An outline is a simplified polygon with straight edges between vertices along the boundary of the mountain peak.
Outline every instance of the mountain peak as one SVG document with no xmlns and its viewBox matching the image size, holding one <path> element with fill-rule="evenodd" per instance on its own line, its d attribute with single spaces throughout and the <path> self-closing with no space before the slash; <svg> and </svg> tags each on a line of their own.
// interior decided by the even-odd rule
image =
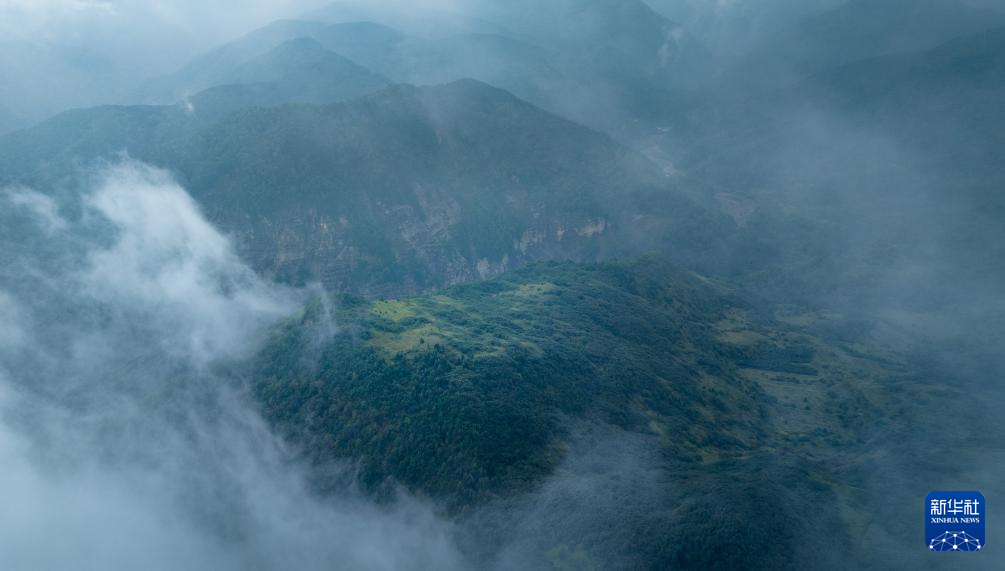
<svg viewBox="0 0 1005 571">
<path fill-rule="evenodd" d="M 322 72 L 347 73 L 370 75 L 372 72 L 334 52 L 327 49 L 319 42 L 312 38 L 301 37 L 286 41 L 259 57 L 253 59 L 238 67 L 222 79 L 218 83 L 248 83 L 277 80 L 304 73 L 318 73 Z"/>
</svg>

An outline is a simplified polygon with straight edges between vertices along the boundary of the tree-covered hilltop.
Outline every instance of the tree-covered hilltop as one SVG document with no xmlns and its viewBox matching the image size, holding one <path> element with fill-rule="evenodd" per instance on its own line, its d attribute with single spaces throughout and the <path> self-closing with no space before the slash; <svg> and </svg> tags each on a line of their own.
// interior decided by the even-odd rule
<svg viewBox="0 0 1005 571">
<path fill-rule="evenodd" d="M 581 426 L 608 426 L 624 435 L 625 445 L 637 437 L 651 443 L 658 457 L 656 470 L 671 483 L 656 486 L 652 505 L 619 513 L 623 525 L 599 534 L 592 546 L 615 545 L 622 564 L 628 533 L 647 561 L 699 568 L 719 560 L 733 566 L 799 560 L 796 537 L 827 533 L 836 549 L 854 541 L 868 520 L 859 492 L 850 489 L 865 440 L 884 430 L 884 421 L 902 414 L 899 395 L 887 382 L 908 377 L 908 368 L 874 347 L 865 352 L 853 327 L 789 308 L 772 315 L 758 311 L 725 286 L 650 258 L 634 263 L 589 265 L 542 262 L 488 281 L 413 299 L 368 301 L 350 296 L 312 304 L 297 318 L 278 328 L 255 367 L 254 391 L 268 417 L 318 465 L 338 458 L 358 461 L 362 485 L 376 492 L 392 481 L 447 503 L 456 514 L 475 514 L 545 485 L 566 462 L 575 461 Z M 814 500 L 832 511 L 816 524 L 782 507 L 762 530 L 730 527 L 756 517 L 758 498 L 774 495 L 796 504 Z M 678 541 L 684 529 L 699 530 L 707 545 Z M 746 548 L 770 537 L 781 543 L 756 554 Z M 556 548 L 572 539 L 551 537 Z M 591 553 L 591 560 L 604 561 L 605 553 Z"/>
<path fill-rule="evenodd" d="M 465 503 L 489 493 L 519 489 L 552 470 L 562 455 L 562 417 L 586 417 L 628 428 L 678 435 L 667 443 L 681 456 L 698 456 L 705 445 L 732 452 L 755 444 L 759 437 L 762 412 L 758 387 L 739 378 L 720 353 L 712 323 L 724 318 L 730 302 L 691 276 L 666 285 L 648 273 L 617 266 L 583 267 L 558 263 L 532 267 L 493 281 L 456 288 L 435 296 L 393 301 L 340 300 L 337 320 L 341 331 L 318 348 L 316 322 L 324 306 L 314 305 L 299 321 L 282 328 L 266 353 L 259 393 L 271 417 L 294 426 L 309 419 L 309 450 L 322 456 L 333 454 L 367 458 L 374 483 L 390 475 L 413 488 L 438 496 L 456 496 Z"/>
</svg>

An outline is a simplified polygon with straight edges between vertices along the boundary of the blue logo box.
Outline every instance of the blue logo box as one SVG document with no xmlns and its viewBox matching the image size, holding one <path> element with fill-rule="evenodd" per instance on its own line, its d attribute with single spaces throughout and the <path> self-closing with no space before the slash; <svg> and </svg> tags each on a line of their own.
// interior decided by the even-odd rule
<svg viewBox="0 0 1005 571">
<path fill-rule="evenodd" d="M 973 491 L 937 491 L 929 494 L 926 499 L 925 518 L 926 543 L 929 551 L 982 551 L 985 547 L 985 519 L 986 506 L 983 494 Z"/>
</svg>

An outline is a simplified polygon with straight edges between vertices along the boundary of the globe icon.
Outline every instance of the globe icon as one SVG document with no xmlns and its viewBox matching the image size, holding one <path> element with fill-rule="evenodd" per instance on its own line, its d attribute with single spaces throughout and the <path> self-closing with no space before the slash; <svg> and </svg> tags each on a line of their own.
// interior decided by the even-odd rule
<svg viewBox="0 0 1005 571">
<path fill-rule="evenodd" d="M 979 551 L 982 547 L 979 540 L 971 535 L 961 531 L 948 531 L 931 540 L 929 546 L 930 550 L 939 551 Z"/>
</svg>

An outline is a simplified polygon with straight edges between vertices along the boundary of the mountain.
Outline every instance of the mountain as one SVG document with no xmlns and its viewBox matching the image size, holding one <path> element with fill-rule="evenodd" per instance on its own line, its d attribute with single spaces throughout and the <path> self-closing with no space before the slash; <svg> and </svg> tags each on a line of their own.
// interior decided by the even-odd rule
<svg viewBox="0 0 1005 571">
<path fill-rule="evenodd" d="M 287 41 L 263 55 L 239 66 L 219 78 L 220 85 L 208 89 L 187 100 L 193 111 L 204 117 L 222 117 L 241 108 L 274 106 L 286 103 L 330 103 L 358 97 L 375 92 L 390 85 L 390 81 L 324 48 L 316 41 L 305 38 Z"/>
<path fill-rule="evenodd" d="M 25 176 L 23 168 L 30 164 L 42 171 L 41 163 L 59 168 L 81 158 L 86 159 L 124 152 L 140 156 L 156 155 L 166 152 L 181 139 L 192 134 L 241 109 L 273 106 L 288 103 L 331 103 L 372 93 L 388 87 L 389 81 L 325 49 L 313 40 L 303 38 L 284 42 L 275 48 L 215 77 L 222 84 L 187 97 L 182 103 L 163 106 L 106 106 L 68 111 L 40 125 L 20 141 L 21 149 L 8 148 L 7 159 L 14 157 L 30 158 L 28 163 L 17 165 L 9 159 L 6 174 Z M 198 75 L 210 77 L 210 73 L 200 71 Z"/>
<path fill-rule="evenodd" d="M 958 37 L 1005 25 L 1005 14 L 971 6 L 957 0 L 851 0 L 831 10 L 805 18 L 768 37 L 764 44 L 739 64 L 741 81 L 756 81 L 758 86 L 768 86 L 772 83 L 793 81 L 853 61 L 897 53 L 930 49 Z"/>
<path fill-rule="evenodd" d="M 75 49 L 44 41 L 19 41 L 0 38 L 0 77 L 4 78 L 0 86 L 0 115 L 5 115 L 11 128 L 24 127 L 71 108 L 117 100 L 126 73 L 106 58 L 83 48 Z"/>
<path fill-rule="evenodd" d="M 447 16 L 345 2 L 303 16 L 303 21 L 274 23 L 196 60 L 175 75 L 158 82 L 160 92 L 179 94 L 227 82 L 217 79 L 242 61 L 295 37 L 312 37 L 329 49 L 396 81 L 426 85 L 471 78 L 500 87 L 551 111 L 608 132 L 619 132 L 650 111 L 651 100 L 692 85 L 711 71 L 710 53 L 693 36 L 640 1 L 566 0 L 545 5 L 526 3 L 471 3 L 460 13 Z M 450 25 L 427 24 L 427 17 L 454 23 Z"/>
<path fill-rule="evenodd" d="M 693 203 L 660 169 L 604 136 L 535 108 L 503 91 L 471 80 L 432 88 L 396 87 L 362 100 L 330 107 L 288 107 L 250 111 L 219 123 L 188 144 L 181 157 L 189 187 L 213 217 L 241 236 L 261 269 L 293 281 L 320 279 L 333 289 L 397 295 L 485 277 L 540 257 L 596 258 L 669 240 L 679 244 L 681 256 L 700 243 L 688 230 L 728 233 L 730 225 Z"/>
<path fill-rule="evenodd" d="M 223 45 L 197 58 L 176 72 L 167 76 L 155 78 L 144 83 L 131 98 L 136 101 L 155 104 L 172 104 L 183 98 L 212 87 L 229 83 L 226 78 L 239 67 L 266 54 L 287 41 L 309 36 L 312 31 L 323 28 L 324 24 L 317 22 L 290 20 L 279 20 L 249 33 L 237 40 Z"/>
<path fill-rule="evenodd" d="M 779 26 L 750 56 L 716 47 L 715 57 L 743 66 L 739 73 L 705 82 L 717 61 L 686 27 L 653 11 L 640 0 L 448 1 L 461 15 L 391 2 L 338 4 L 297 21 L 278 21 L 147 85 L 142 97 L 164 103 L 69 110 L 27 129 L 0 135 L 0 393 L 11 383 L 10 416 L 0 407 L 0 441 L 13 443 L 15 484 L 30 474 L 28 490 L 52 491 L 67 500 L 64 483 L 83 473 L 109 501 L 88 501 L 71 523 L 90 522 L 94 505 L 125 506 L 155 545 L 192 547 L 190 561 L 217 568 L 368 567 L 318 547 L 344 535 L 385 569 L 940 569 L 921 547 L 916 509 L 934 482 L 969 482 L 993 499 L 1000 484 L 1000 351 L 1005 304 L 1005 30 L 997 16 L 950 0 L 853 0 L 785 23 L 771 19 L 780 2 L 679 0 L 706 10 L 761 10 L 758 26 Z M 0 81 L 0 110 L 28 100 Z M 424 561 L 415 543 L 450 553 Z M 47 508 L 53 494 L 14 503 Z"/>
<path fill-rule="evenodd" d="M 595 82 L 566 72 L 562 68 L 558 53 L 525 41 L 497 34 L 458 34 L 443 38 L 427 39 L 406 35 L 378 24 L 364 22 L 332 25 L 311 35 L 327 48 L 399 82 L 420 85 L 432 85 L 465 79 L 475 79 L 506 90 L 538 106 L 584 124 L 598 128 L 602 127 L 619 106 L 611 101 L 612 93 Z"/>
<path fill-rule="evenodd" d="M 909 165 L 927 179 L 923 185 L 915 185 L 914 200 L 922 205 L 930 195 L 937 204 L 951 199 L 951 204 L 939 208 L 927 218 L 946 230 L 942 251 L 956 252 L 950 266 L 974 283 L 1005 279 L 1005 265 L 998 262 L 1005 253 L 1002 242 L 1005 237 L 1000 222 L 1005 212 L 1005 199 L 1000 190 L 1005 182 L 1005 168 L 997 158 L 1005 143 L 1005 111 L 999 103 L 1005 96 L 1005 27 L 964 37 L 923 53 L 884 57 L 856 63 L 813 77 L 798 94 L 815 102 L 817 107 L 827 109 L 859 127 L 884 134 L 921 163 Z"/>
<path fill-rule="evenodd" d="M 1001 172 L 991 153 L 1005 142 L 1001 128 L 1005 123 L 1005 115 L 996 103 L 1005 93 L 1005 27 L 959 38 L 933 49 L 921 52 L 870 59 L 833 69 L 809 79 L 801 88 L 799 96 L 809 98 L 849 116 L 857 123 L 868 123 L 897 134 L 904 143 L 924 150 L 927 155 L 939 157 L 941 165 L 971 172 L 975 169 Z"/>
<path fill-rule="evenodd" d="M 745 163 L 742 156 L 751 146 L 797 138 L 816 121 L 820 130 L 831 124 L 841 123 L 840 130 L 819 133 L 836 143 L 849 131 L 891 140 L 906 153 L 923 156 L 930 175 L 939 175 L 939 184 L 968 186 L 974 193 L 988 190 L 979 178 L 1005 175 L 992 156 L 1002 143 L 1001 134 L 1005 119 L 997 102 L 1005 93 L 1005 27 L 962 37 L 930 50 L 866 59 L 830 69 L 814 75 L 789 88 L 776 90 L 767 95 L 721 100 L 693 111 L 693 122 L 680 127 L 687 134 L 693 155 L 685 164 L 701 171 L 701 176 L 732 185 L 737 178 L 756 176 L 760 179 L 778 166 L 762 161 L 748 162 L 746 171 L 714 167 L 715 162 L 735 166 Z"/>
<path fill-rule="evenodd" d="M 171 76 L 161 78 L 146 87 L 151 92 L 161 92 L 153 99 L 168 103 L 210 87 L 258 82 L 248 80 L 249 66 L 255 69 L 252 76 L 278 78 L 284 67 L 298 67 L 296 59 L 306 57 L 273 53 L 282 44 L 295 41 L 301 42 L 299 50 L 304 50 L 308 39 L 313 39 L 330 51 L 400 83 L 432 85 L 470 78 L 501 87 L 535 103 L 553 108 L 569 98 L 568 94 L 582 87 L 572 83 L 547 62 L 552 54 L 538 47 L 506 36 L 491 34 L 456 34 L 444 38 L 430 39 L 408 35 L 389 27 L 370 22 L 352 22 L 336 24 L 324 24 L 317 22 L 279 21 L 198 58 Z M 300 84 L 311 79 L 308 74 L 295 74 Z"/>
<path fill-rule="evenodd" d="M 403 31 L 410 35 L 428 39 L 439 39 L 461 34 L 489 34 L 513 36 L 512 32 L 498 22 L 482 18 L 465 6 L 459 5 L 455 10 L 448 7 L 441 9 L 428 5 L 416 10 L 402 4 L 359 1 L 334 2 L 325 7 L 303 14 L 302 19 L 333 24 L 343 24 L 363 22 L 374 22 Z"/>
<path fill-rule="evenodd" d="M 205 122 L 181 106 L 95 109 L 68 113 L 30 130 L 12 135 L 0 143 L 0 170 L 14 181 L 31 182 L 35 173 L 72 175 L 78 163 L 127 151 L 132 157 L 172 169 L 216 222 L 236 237 L 245 254 L 258 270 L 296 284 L 319 280 L 332 289 L 379 295 L 399 295 L 486 277 L 540 258 L 594 259 L 655 248 L 669 248 L 682 259 L 708 259 L 707 252 L 724 248 L 737 233 L 736 223 L 701 202 L 685 180 L 673 178 L 652 163 L 601 134 L 547 113 L 501 90 L 471 80 L 430 88 L 396 86 L 359 100 L 327 106 L 290 105 L 242 110 L 215 122 Z"/>
<path fill-rule="evenodd" d="M 173 142 L 180 140 L 199 129 L 203 124 L 182 105 L 172 106 L 105 106 L 67 111 L 33 127 L 9 134 L 0 140 L 0 181 L 7 183 L 26 182 L 34 184 L 74 177 L 82 164 L 99 159 L 115 159 L 126 153 L 135 156 L 162 156 Z"/>
<path fill-rule="evenodd" d="M 225 84 L 247 84 L 271 82 L 301 82 L 312 76 L 323 76 L 334 75 L 336 80 L 345 75 L 359 75 L 364 77 L 352 77 L 342 80 L 347 83 L 367 81 L 368 70 L 359 66 L 335 53 L 328 51 L 319 42 L 306 38 L 299 38 L 285 42 L 261 56 L 253 59 L 231 70 L 215 81 Z M 333 78 L 321 77 L 317 81 L 331 80 Z"/>
<path fill-rule="evenodd" d="M 796 21 L 843 4 L 847 0 L 759 0 L 755 2 L 696 2 L 692 0 L 646 0 L 647 4 L 666 17 L 678 23 L 721 58 L 730 58 L 746 52 L 769 34 Z"/>
<path fill-rule="evenodd" d="M 505 23 L 508 28 L 558 52 L 562 68 L 592 75 L 627 81 L 649 80 L 664 83 L 683 80 L 697 71 L 705 55 L 704 48 L 678 25 L 653 10 L 643 2 L 636 0 L 561 0 L 542 5 L 524 0 L 503 4 L 484 2 L 479 6 L 493 19 Z"/>
<path fill-rule="evenodd" d="M 820 316 L 790 315 L 783 320 L 760 313 L 727 287 L 653 259 L 607 265 L 537 264 L 487 282 L 454 288 L 433 296 L 391 301 L 368 301 L 347 297 L 317 303 L 277 330 L 255 367 L 254 391 L 271 421 L 319 467 L 335 459 L 360 459 L 360 482 L 368 490 L 389 492 L 388 477 L 413 492 L 446 502 L 460 522 L 485 544 L 485 557 L 491 561 L 513 541 L 527 560 L 520 568 L 547 568 L 563 550 L 572 550 L 585 568 L 782 568 L 855 567 L 870 512 L 868 494 L 858 486 L 886 438 L 899 442 L 878 418 L 907 423 L 908 395 L 892 388 L 911 380 L 911 367 L 897 357 L 855 351 L 863 332 Z M 893 529 L 875 533 L 886 541 L 910 541 Z M 821 508 L 813 515 L 799 512 L 807 503 Z M 766 517 L 763 500 L 775 505 Z M 572 462 L 576 471 L 563 480 Z"/>
<path fill-rule="evenodd" d="M 560 0 L 543 4 L 526 0 L 503 3 L 487 1 L 475 2 L 487 19 L 502 22 L 517 35 L 550 51 L 549 64 L 567 78 L 569 88 L 553 92 L 554 103 L 544 100 L 541 104 L 556 112 L 608 133 L 637 148 L 645 148 L 647 144 L 639 140 L 666 126 L 665 116 L 677 114 L 678 100 L 713 77 L 718 64 L 706 46 L 679 24 L 661 15 L 640 0 Z"/>
<path fill-rule="evenodd" d="M 549 62 L 553 55 L 550 51 L 510 37 L 493 34 L 459 34 L 433 39 L 412 36 L 373 22 L 353 22 L 319 26 L 302 22 L 282 22 L 273 24 L 192 62 L 177 74 L 158 80 L 157 87 L 162 94 L 191 94 L 195 86 L 204 88 L 249 82 L 240 78 L 241 68 L 251 65 L 271 50 L 277 49 L 281 42 L 314 40 L 327 49 L 396 82 L 420 85 L 435 85 L 465 79 L 475 79 L 505 89 L 537 105 L 573 118 L 586 121 L 609 111 L 610 104 L 592 92 L 589 84 L 570 79 Z M 283 90 L 291 95 L 312 77 L 305 74 Z M 282 66 L 297 64 L 272 57 L 268 65 L 274 68 L 272 75 L 279 75 Z M 279 100 L 279 96 L 258 95 L 259 98 Z M 289 102 L 304 101 L 289 96 Z M 363 86 L 373 83 L 362 79 Z M 174 100 L 162 95 L 161 100 Z"/>
<path fill-rule="evenodd" d="M 462 79 L 475 79 L 510 91 L 539 105 L 550 97 L 569 91 L 572 87 L 559 71 L 548 63 L 552 53 L 537 46 L 504 36 L 491 34 L 459 34 L 440 39 L 425 39 L 402 34 L 390 28 L 371 23 L 350 23 L 333 25 L 313 33 L 312 37 L 329 49 L 399 82 L 424 85 L 445 83 Z"/>
</svg>

